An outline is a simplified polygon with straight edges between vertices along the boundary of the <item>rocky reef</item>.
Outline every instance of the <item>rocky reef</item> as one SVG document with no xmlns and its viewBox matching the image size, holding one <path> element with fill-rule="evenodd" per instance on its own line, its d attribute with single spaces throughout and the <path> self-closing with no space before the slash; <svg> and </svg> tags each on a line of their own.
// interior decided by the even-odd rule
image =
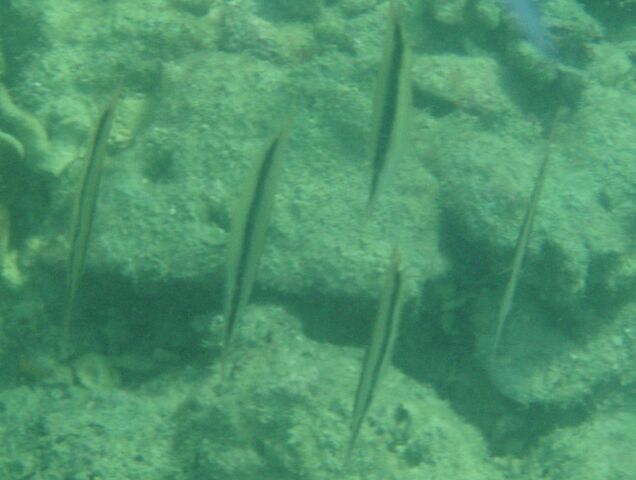
<svg viewBox="0 0 636 480">
<path fill-rule="evenodd" d="M 404 29 L 412 55 L 412 106 L 408 146 L 371 216 L 365 212 L 371 171 L 370 130 L 374 87 L 384 44 L 388 2 L 375 0 L 328 0 L 296 1 L 146 0 L 127 2 L 9 1 L 0 6 L 0 245 L 4 268 L 0 281 L 0 416 L 0 473 L 7 478 L 230 478 L 235 479 L 422 478 L 598 480 L 634 477 L 636 470 L 626 448 L 635 431 L 636 273 L 633 240 L 636 163 L 636 30 L 621 19 L 635 2 L 548 0 L 536 5 L 555 54 L 546 56 L 503 2 L 495 0 L 403 0 Z M 249 168 L 273 132 L 290 113 L 292 118 L 284 168 L 252 300 L 237 330 L 227 379 L 221 379 L 219 364 L 223 329 L 220 314 L 231 213 Z M 65 358 L 59 351 L 68 246 L 68 221 L 99 112 L 117 87 L 123 89 L 108 148 L 74 326 L 75 356 Z M 393 363 L 383 379 L 349 466 L 342 465 L 362 353 L 376 312 L 383 269 L 398 241 L 410 284 Z M 495 356 L 491 353 L 497 317 L 520 229 L 540 164 L 548 147 L 551 157 L 515 297 Z M 548 135 L 557 106 L 564 112 Z"/>
</svg>

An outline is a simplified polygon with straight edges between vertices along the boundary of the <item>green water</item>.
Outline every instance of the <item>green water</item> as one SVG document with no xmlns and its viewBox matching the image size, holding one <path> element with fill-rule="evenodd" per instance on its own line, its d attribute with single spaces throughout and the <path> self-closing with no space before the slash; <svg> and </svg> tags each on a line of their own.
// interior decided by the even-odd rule
<svg viewBox="0 0 636 480">
<path fill-rule="evenodd" d="M 548 0 L 536 4 L 536 20 L 549 36 L 550 56 L 532 34 L 528 17 L 518 18 L 499 0 L 403 0 L 401 17 L 410 54 L 411 96 L 403 152 L 383 174 L 381 189 L 370 213 L 366 204 L 372 177 L 374 102 L 387 37 L 389 2 L 382 0 L 0 0 L 0 479 L 305 480 L 339 479 L 566 480 L 636 480 L 636 249 L 636 1 Z M 250 302 L 237 323 L 222 379 L 220 363 L 225 327 L 222 315 L 229 233 L 251 167 L 287 117 L 291 122 L 271 219 Z M 382 292 L 383 277 L 396 244 L 407 280 L 400 332 L 389 367 L 383 372 L 348 464 L 343 467 L 359 374 Z M 118 87 L 121 94 L 109 140 L 83 275 L 73 303 L 70 349 L 62 349 L 72 211 L 99 116 Z M 517 240 L 544 155 L 550 159 L 511 306 L 493 355 L 498 313 L 512 269 Z"/>
</svg>

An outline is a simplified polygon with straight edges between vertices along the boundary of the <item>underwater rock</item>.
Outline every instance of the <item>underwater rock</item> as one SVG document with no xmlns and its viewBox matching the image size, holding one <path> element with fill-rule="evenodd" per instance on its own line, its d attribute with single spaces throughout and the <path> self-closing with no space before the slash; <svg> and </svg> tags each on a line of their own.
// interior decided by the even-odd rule
<svg viewBox="0 0 636 480">
<path fill-rule="evenodd" d="M 605 35 L 605 30 L 601 23 L 587 12 L 584 5 L 574 0 L 552 0 L 545 3 L 544 12 L 548 27 L 554 36 L 557 49 L 555 55 L 567 64 L 573 62 L 580 65 L 589 62 L 588 45 L 599 42 Z"/>
<path fill-rule="evenodd" d="M 553 478 L 561 480 L 602 480 L 631 479 L 636 478 L 636 458 L 633 453 L 633 445 L 636 445 L 636 415 L 627 409 L 595 413 L 581 423 L 557 429 L 541 441 L 523 464 L 523 470 L 534 479 Z"/>
<path fill-rule="evenodd" d="M 237 333 L 236 349 L 230 357 L 230 375 L 221 384 L 218 372 L 191 392 L 191 398 L 184 402 L 176 414 L 178 429 L 175 439 L 176 453 L 184 468 L 197 478 L 215 477 L 242 480 L 257 478 L 271 480 L 298 478 L 313 480 L 344 478 L 386 479 L 459 478 L 470 480 L 495 480 L 503 478 L 496 465 L 487 458 L 487 448 L 479 433 L 459 416 L 427 386 L 409 379 L 393 368 L 388 368 L 347 466 L 343 468 L 344 455 L 349 437 L 352 404 L 361 364 L 362 350 L 339 347 L 307 339 L 303 334 L 300 322 L 278 306 L 248 307 L 243 327 Z M 210 342 L 215 345 L 223 332 L 219 328 Z"/>
<path fill-rule="evenodd" d="M 510 29 L 509 34 L 517 36 L 517 41 L 521 40 L 529 45 L 548 60 L 562 64 L 579 66 L 587 62 L 587 44 L 599 40 L 603 34 L 603 29 L 598 21 L 587 13 L 581 4 L 573 0 L 552 0 L 545 2 L 540 2 L 541 7 L 533 7 L 537 2 L 530 0 L 520 0 L 513 2 L 509 2 L 509 8 L 504 9 L 506 24 Z M 532 71 L 529 65 L 521 70 Z M 517 59 L 514 63 L 523 63 L 523 59 Z"/>
<path fill-rule="evenodd" d="M 448 112 L 458 109 L 465 111 L 477 116 L 488 117 L 500 116 L 504 118 L 514 112 L 515 108 L 503 87 L 502 80 L 503 73 L 499 64 L 494 60 L 488 57 L 470 57 L 448 54 L 419 56 L 413 61 L 413 85 L 416 104 L 419 108 L 429 109 L 434 113 L 445 105 Z"/>
<path fill-rule="evenodd" d="M 455 26 L 464 22 L 464 13 L 469 0 L 435 0 L 432 4 L 435 19 L 442 24 L 450 26 Z"/>
<path fill-rule="evenodd" d="M 502 4 L 501 0 L 476 0 L 474 6 L 475 18 L 476 22 L 488 31 L 493 31 L 501 25 L 503 15 L 502 8 Z"/>
<path fill-rule="evenodd" d="M 351 294 L 366 297 L 377 287 L 377 271 L 383 270 L 394 236 L 400 231 L 402 251 L 415 278 L 433 276 L 445 268 L 437 244 L 436 182 L 420 162 L 406 158 L 392 179 L 393 185 L 362 234 L 353 225 L 363 222 L 370 170 L 361 167 L 365 141 L 363 129 L 371 110 L 371 84 L 367 92 L 350 86 L 349 75 L 357 74 L 343 63 L 339 53 L 307 65 L 290 80 L 288 69 L 245 55 L 205 52 L 165 67 L 161 91 L 152 128 L 143 129 L 130 147 L 113 155 L 100 187 L 100 198 L 86 271 L 115 271 L 137 283 L 187 281 L 210 283 L 211 276 L 221 282 L 230 207 L 236 200 L 249 165 L 259 153 L 275 123 L 285 117 L 287 108 L 301 92 L 312 107 L 298 106 L 292 127 L 277 201 L 256 283 L 289 294 L 334 295 L 339 298 Z M 61 197 L 55 211 L 64 212 L 68 205 Z M 211 97 L 209 91 L 224 92 Z M 182 121 L 187 110 L 190 121 Z"/>
<path fill-rule="evenodd" d="M 318 16 L 322 8 L 323 0 L 304 0 L 300 1 L 296 0 L 260 0 L 264 3 L 263 8 L 267 8 L 273 14 L 284 17 L 291 20 L 310 20 Z"/>
<path fill-rule="evenodd" d="M 602 391 L 603 385 L 614 384 L 625 386 L 636 384 L 636 374 L 633 369 L 633 359 L 636 353 L 636 305 L 632 303 L 622 308 L 616 313 L 605 315 L 598 313 L 588 314 L 588 326 L 579 328 L 575 337 L 555 324 L 548 310 L 530 303 L 526 297 L 519 299 L 514 317 L 510 319 L 506 329 L 505 342 L 494 359 L 487 367 L 494 384 L 505 396 L 523 404 L 538 404 L 564 408 L 586 401 Z M 484 336 L 479 342 L 485 357 L 489 353 L 493 338 Z M 581 319 L 562 318 L 560 322 L 580 323 Z"/>
<path fill-rule="evenodd" d="M 33 384 L 52 385 L 64 385 L 68 386 L 73 384 L 73 373 L 71 368 L 61 363 L 53 357 L 43 352 L 23 354 L 18 358 L 17 373 L 24 379 Z"/>
<path fill-rule="evenodd" d="M 633 80 L 636 73 L 636 64 L 633 59 L 636 59 L 636 43 L 630 44 L 615 45 L 606 43 L 592 46 L 590 48 L 592 52 L 592 59 L 587 70 L 589 79 L 592 79 L 605 87 L 616 88 L 621 88 L 634 91 Z"/>
<path fill-rule="evenodd" d="M 90 390 L 99 390 L 114 389 L 119 385 L 120 381 L 119 375 L 116 369 L 112 367 L 110 361 L 106 356 L 95 353 L 89 353 L 80 357 L 73 362 L 73 367 L 74 373 L 80 385 Z"/>
<path fill-rule="evenodd" d="M 507 63 L 523 80 L 535 90 L 542 89 L 547 89 L 549 85 L 554 84 L 558 78 L 559 68 L 558 64 L 538 50 L 530 43 L 526 41 L 512 41 L 506 50 L 506 55 Z"/>
<path fill-rule="evenodd" d="M 174 6 L 180 10 L 191 14 L 195 16 L 200 17 L 205 16 L 210 10 L 213 3 L 215 3 L 215 0 L 171 0 L 171 2 Z"/>
<path fill-rule="evenodd" d="M 636 0 L 606 0 L 603 4 L 604 7 L 616 14 L 623 15 L 633 15 L 636 11 Z M 623 19 L 632 18 L 624 16 Z"/>
<path fill-rule="evenodd" d="M 24 146 L 14 137 L 4 132 L 0 131 L 0 160 L 3 164 L 7 162 L 12 163 L 22 160 L 24 157 Z"/>
<path fill-rule="evenodd" d="M 457 259 L 456 281 L 489 285 L 487 295 L 477 292 L 471 321 L 479 342 L 479 356 L 503 394 L 520 402 L 565 405 L 590 396 L 603 382 L 624 377 L 627 364 L 622 360 L 617 364 L 603 359 L 610 338 L 621 338 L 622 309 L 632 298 L 636 280 L 632 235 L 633 209 L 633 179 L 636 175 L 633 113 L 636 109 L 636 95 L 628 91 L 605 87 L 590 81 L 583 90 L 576 109 L 557 124 L 551 147 L 552 156 L 512 309 L 503 331 L 502 348 L 492 366 L 490 357 L 497 311 L 503 295 L 506 277 L 500 273 L 510 268 L 517 237 L 546 145 L 542 125 L 516 114 L 506 116 L 507 122 L 498 124 L 497 132 L 479 130 L 480 123 L 467 115 L 451 114 L 439 118 L 429 135 L 436 139 L 434 170 L 443 178 L 444 216 L 452 243 L 452 256 Z M 624 346 L 619 355 L 627 355 L 632 347 Z"/>
<path fill-rule="evenodd" d="M 376 0 L 338 0 L 338 6 L 346 16 L 356 16 L 373 9 L 377 3 Z"/>
<path fill-rule="evenodd" d="M 130 478 L 131 472 L 140 479 L 181 478 L 182 473 L 172 458 L 173 443 L 171 438 L 172 430 L 168 419 L 180 394 L 174 390 L 172 399 L 162 398 L 152 393 L 142 394 L 118 390 L 91 390 L 78 386 L 40 386 L 25 385 L 4 390 L 0 394 L 3 417 L 0 448 L 0 456 L 11 461 L 1 460 L 3 476 L 13 479 L 37 476 L 39 471 L 51 478 L 77 477 Z"/>
<path fill-rule="evenodd" d="M 268 15 L 266 10 L 260 16 L 251 12 L 248 8 L 233 6 L 226 6 L 216 9 L 210 21 L 216 25 L 216 32 L 219 48 L 224 51 L 228 52 L 254 55 L 259 58 L 284 63 L 306 61 L 318 48 L 312 30 L 308 24 L 296 22 L 278 22 L 276 16 Z"/>
</svg>

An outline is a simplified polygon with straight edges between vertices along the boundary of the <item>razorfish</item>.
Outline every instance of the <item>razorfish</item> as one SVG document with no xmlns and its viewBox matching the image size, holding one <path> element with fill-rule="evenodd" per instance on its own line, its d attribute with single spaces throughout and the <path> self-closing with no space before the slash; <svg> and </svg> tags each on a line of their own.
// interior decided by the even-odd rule
<svg viewBox="0 0 636 480">
<path fill-rule="evenodd" d="M 78 190 L 76 195 L 70 231 L 70 249 L 67 268 L 67 289 L 62 341 L 62 350 L 65 355 L 69 353 L 71 337 L 71 325 L 73 305 L 84 267 L 97 204 L 99 187 L 107 146 L 116 109 L 122 89 L 118 89 L 100 115 L 85 160 Z"/>
<path fill-rule="evenodd" d="M 366 211 L 370 211 L 379 191 L 382 180 L 390 166 L 397 161 L 403 152 L 407 126 L 408 112 L 411 102 L 411 95 L 409 50 L 406 41 L 400 17 L 400 7 L 397 0 L 392 0 L 390 5 L 388 33 L 376 90 L 373 109 L 373 126 L 371 143 L 372 147 L 372 176 Z"/>
<path fill-rule="evenodd" d="M 225 375 L 226 359 L 229 345 L 242 311 L 249 300 L 258 266 L 263 250 L 268 226 L 274 201 L 276 186 L 282 164 L 281 148 L 287 137 L 289 121 L 286 121 L 278 134 L 270 140 L 264 152 L 255 164 L 233 213 L 226 262 L 226 279 L 224 297 L 224 308 L 225 330 L 221 363 L 223 378 Z"/>
<path fill-rule="evenodd" d="M 399 251 L 395 247 L 390 265 L 386 273 L 378 314 L 375 321 L 369 345 L 366 351 L 355 397 L 350 437 L 345 456 L 345 466 L 348 463 L 361 427 L 371 403 L 384 369 L 391 359 L 393 347 L 397 334 L 401 317 L 401 313 L 404 296 L 404 286 L 405 282 L 404 273 L 401 267 Z"/>
<path fill-rule="evenodd" d="M 494 360 L 502 335 L 505 322 L 511 310 L 519 276 L 527 248 L 540 196 L 546 176 L 547 167 L 551 158 L 551 147 L 556 126 L 562 114 L 563 110 L 559 108 L 554 115 L 545 144 L 544 156 L 540 165 L 533 189 L 517 239 L 512 265 L 510 277 L 505 289 L 503 298 L 498 311 L 497 324 L 492 348 L 490 358 Z"/>
</svg>

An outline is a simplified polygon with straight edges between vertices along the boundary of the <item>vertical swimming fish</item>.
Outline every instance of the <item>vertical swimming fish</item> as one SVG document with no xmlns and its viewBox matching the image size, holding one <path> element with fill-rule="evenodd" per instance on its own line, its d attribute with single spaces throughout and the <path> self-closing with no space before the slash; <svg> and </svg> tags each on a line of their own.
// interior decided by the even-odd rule
<svg viewBox="0 0 636 480">
<path fill-rule="evenodd" d="M 104 158 L 106 154 L 108 140 L 120 95 L 122 89 L 118 89 L 100 116 L 93 135 L 89 150 L 85 159 L 80 184 L 76 196 L 70 231 L 70 251 L 67 269 L 67 291 L 62 342 L 63 353 L 67 353 L 70 346 L 70 332 L 73 303 L 83 271 L 95 213 Z"/>
<path fill-rule="evenodd" d="M 406 42 L 400 17 L 400 8 L 398 0 L 392 0 L 390 6 L 388 35 L 376 90 L 373 109 L 372 166 L 372 177 L 367 206 L 367 211 L 370 211 L 379 191 L 382 178 L 390 166 L 401 156 L 407 129 L 408 112 L 411 102 L 411 95 L 409 50 Z"/>
<path fill-rule="evenodd" d="M 266 234 L 274 201 L 276 186 L 282 164 L 281 147 L 287 137 L 289 121 L 286 121 L 279 133 L 268 143 L 264 153 L 255 165 L 247 182 L 233 214 L 226 264 L 226 280 L 224 298 L 225 333 L 221 363 L 224 376 L 228 347 L 242 310 L 249 300 L 258 265 L 264 246 Z"/>
<path fill-rule="evenodd" d="M 500 341 L 504 325 L 507 317 L 511 309 L 519 275 L 527 248 L 529 238 L 535 216 L 538 203 L 545 178 L 548 164 L 551 157 L 550 153 L 550 149 L 556 125 L 561 114 L 561 109 L 558 109 L 555 114 L 549 131 L 544 154 L 522 225 L 518 236 L 510 275 L 498 313 L 496 330 L 491 353 L 491 360 L 494 360 L 497 348 Z"/>
<path fill-rule="evenodd" d="M 404 295 L 404 275 L 400 263 L 400 256 L 397 248 L 394 249 L 389 269 L 387 270 L 380 303 L 379 311 L 373 329 L 369 345 L 366 351 L 355 397 L 350 438 L 345 456 L 345 465 L 347 464 L 352 452 L 362 424 L 371 403 L 383 370 L 391 359 L 393 347 L 399 326 Z"/>
</svg>

